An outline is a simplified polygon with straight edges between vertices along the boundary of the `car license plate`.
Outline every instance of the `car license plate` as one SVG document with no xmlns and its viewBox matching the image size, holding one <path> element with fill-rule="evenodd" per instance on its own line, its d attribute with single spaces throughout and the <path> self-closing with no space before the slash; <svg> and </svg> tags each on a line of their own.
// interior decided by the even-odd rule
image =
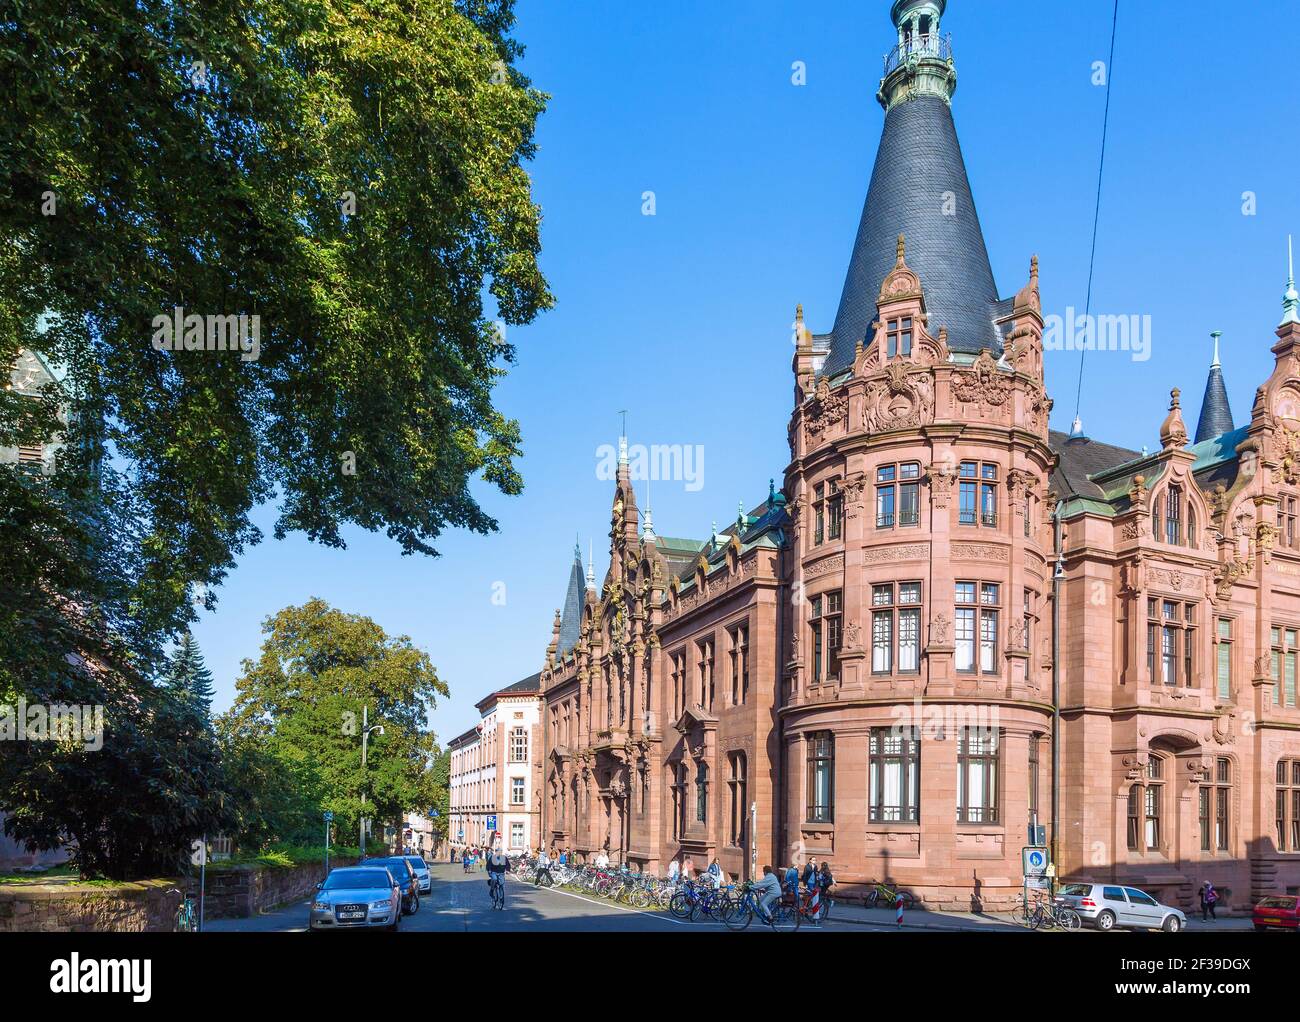
<svg viewBox="0 0 1300 1022">
<path fill-rule="evenodd" d="M 365 912 L 361 911 L 362 912 L 346 912 L 340 913 L 340 918 L 346 920 L 365 919 Z"/>
</svg>

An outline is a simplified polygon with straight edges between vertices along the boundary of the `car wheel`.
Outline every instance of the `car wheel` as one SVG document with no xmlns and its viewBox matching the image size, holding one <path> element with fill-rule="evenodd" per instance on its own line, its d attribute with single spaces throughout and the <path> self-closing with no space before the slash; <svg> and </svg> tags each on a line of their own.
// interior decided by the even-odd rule
<svg viewBox="0 0 1300 1022">
<path fill-rule="evenodd" d="M 387 931 L 395 933 L 399 931 L 401 917 L 403 916 L 399 905 L 399 910 L 390 926 L 389 926 Z"/>
<path fill-rule="evenodd" d="M 1112 930 L 1115 924 L 1116 918 L 1112 912 L 1108 911 L 1103 911 L 1098 916 L 1096 920 L 1096 925 L 1097 929 L 1104 932 Z"/>
<path fill-rule="evenodd" d="M 1182 922 L 1177 916 L 1171 915 L 1164 920 L 1161 929 L 1165 932 L 1174 933 L 1179 932 L 1182 928 Z"/>
<path fill-rule="evenodd" d="M 1254 924 L 1254 929 L 1259 932 L 1263 932 L 1267 931 L 1268 927 L 1264 925 L 1258 924 Z"/>
</svg>

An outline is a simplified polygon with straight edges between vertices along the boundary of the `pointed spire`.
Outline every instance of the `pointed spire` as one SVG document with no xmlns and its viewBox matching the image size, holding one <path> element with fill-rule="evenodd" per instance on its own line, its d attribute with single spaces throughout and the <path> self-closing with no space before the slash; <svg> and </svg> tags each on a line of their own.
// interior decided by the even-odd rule
<svg viewBox="0 0 1300 1022">
<path fill-rule="evenodd" d="M 1233 429 L 1233 421 L 1220 360 L 1220 343 L 1221 331 L 1212 331 L 1211 336 L 1213 340 L 1213 357 L 1208 374 L 1194 441 L 1198 443 L 1221 435 Z"/>
<path fill-rule="evenodd" d="M 557 646 L 558 653 L 562 656 L 571 650 L 576 644 L 580 635 L 583 585 L 582 566 L 579 542 L 575 536 L 574 558 L 570 573 L 566 591 L 563 612 L 557 611 L 556 624 Z"/>
<path fill-rule="evenodd" d="M 587 590 L 594 592 L 596 587 L 594 568 L 594 542 L 589 539 L 589 558 L 586 573 L 586 586 Z"/>
<path fill-rule="evenodd" d="M 736 534 L 739 538 L 747 527 L 747 517 L 745 513 L 743 501 L 738 501 L 738 514 L 736 522 Z"/>
<path fill-rule="evenodd" d="M 648 544 L 653 544 L 656 539 L 653 526 L 652 512 L 651 508 L 647 505 L 644 517 L 643 540 Z"/>
<path fill-rule="evenodd" d="M 1297 292 L 1294 273 L 1292 243 L 1292 237 L 1288 234 L 1288 279 L 1283 303 L 1284 313 L 1280 326 L 1293 323 L 1300 324 L 1300 293 Z"/>
</svg>

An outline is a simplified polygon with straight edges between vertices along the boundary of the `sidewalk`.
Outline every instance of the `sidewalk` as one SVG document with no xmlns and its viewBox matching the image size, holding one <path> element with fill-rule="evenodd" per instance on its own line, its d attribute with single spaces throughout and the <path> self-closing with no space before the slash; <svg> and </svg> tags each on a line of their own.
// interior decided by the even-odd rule
<svg viewBox="0 0 1300 1022">
<path fill-rule="evenodd" d="M 1010 921 L 1006 914 L 982 914 L 966 912 L 938 912 L 920 908 L 911 908 L 904 912 L 903 928 L 961 931 L 1030 932 L 1024 927 Z M 895 910 L 887 908 L 869 909 L 855 902 L 843 902 L 832 899 L 834 903 L 829 922 L 835 924 L 865 925 L 894 928 L 896 917 Z M 1187 913 L 1187 932 L 1202 932 L 1219 930 L 1252 931 L 1253 925 L 1249 915 L 1222 916 L 1215 922 L 1201 922 L 1199 914 Z"/>
</svg>

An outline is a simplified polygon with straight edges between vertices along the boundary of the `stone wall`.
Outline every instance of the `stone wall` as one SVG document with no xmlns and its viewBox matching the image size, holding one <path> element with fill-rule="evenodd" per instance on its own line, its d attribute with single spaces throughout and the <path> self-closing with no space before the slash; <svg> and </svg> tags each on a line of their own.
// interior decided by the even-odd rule
<svg viewBox="0 0 1300 1022">
<path fill-rule="evenodd" d="M 255 864 L 209 867 L 206 878 L 205 919 L 246 918 L 264 910 L 307 898 L 326 874 L 323 862 L 286 868 L 271 867 Z M 356 859 L 331 859 L 331 867 L 353 865 Z M 198 906 L 197 877 L 191 884 L 190 893 Z"/>
<path fill-rule="evenodd" d="M 163 879 L 110 885 L 89 885 L 56 878 L 0 886 L 0 932 L 168 932 L 172 930 L 182 897 L 176 880 Z"/>
</svg>

